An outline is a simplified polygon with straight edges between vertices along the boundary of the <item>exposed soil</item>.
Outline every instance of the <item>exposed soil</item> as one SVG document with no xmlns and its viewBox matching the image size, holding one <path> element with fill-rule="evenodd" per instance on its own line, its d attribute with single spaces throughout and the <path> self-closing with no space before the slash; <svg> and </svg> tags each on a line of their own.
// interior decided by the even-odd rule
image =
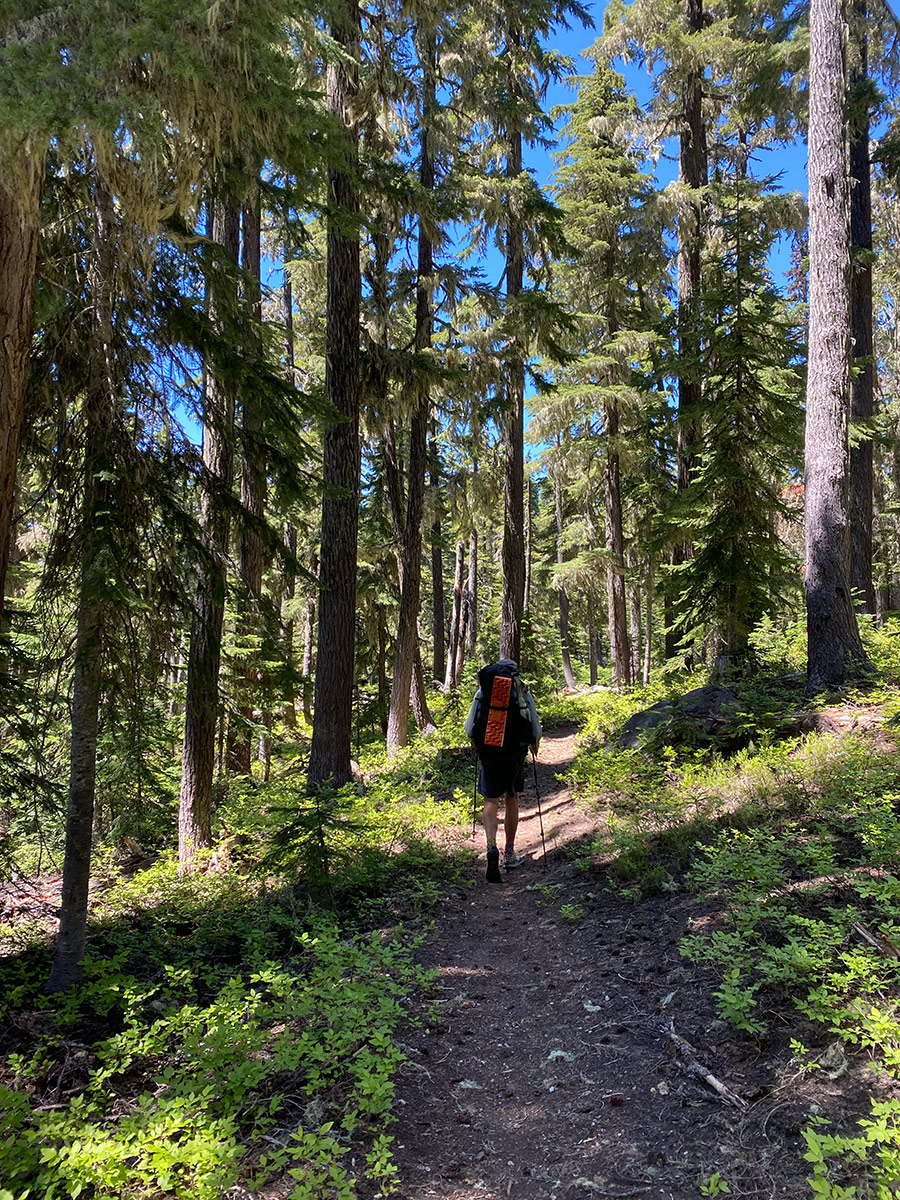
<svg viewBox="0 0 900 1200">
<path fill-rule="evenodd" d="M 400 1196 L 407 1200 L 577 1200 L 595 1197 L 694 1200 L 717 1170 L 735 1196 L 804 1198 L 810 1194 L 800 1130 L 812 1105 L 837 1118 L 860 1089 L 865 1069 L 842 1061 L 835 1081 L 823 1070 L 804 1077 L 791 1064 L 787 1030 L 761 1046 L 717 1020 L 711 996 L 717 981 L 680 957 L 677 945 L 689 922 L 710 911 L 683 891 L 632 903 L 606 877 L 577 871 L 565 849 L 594 829 L 596 822 L 576 809 L 563 777 L 575 749 L 574 729 L 551 731 L 542 744 L 538 774 L 547 847 L 546 873 L 542 862 L 540 823 L 532 781 L 527 783 L 517 848 L 528 857 L 524 868 L 508 873 L 501 885 L 486 883 L 483 831 L 479 828 L 469 880 L 449 894 L 419 957 L 438 972 L 437 997 L 424 1024 L 407 1033 L 408 1062 L 399 1081 L 395 1137 Z M 735 1094 L 736 1103 L 723 1098 L 689 1069 L 666 1029 L 669 1025 L 692 1046 L 694 1059 Z M 359 1196 L 374 1200 L 379 1192 L 363 1184 Z M 822 1036 L 812 1033 L 808 1044 L 826 1049 Z"/>
<path fill-rule="evenodd" d="M 867 1099 L 887 1086 L 818 1029 L 803 1028 L 795 1011 L 770 1014 L 773 1033 L 763 1042 L 744 1037 L 717 1018 L 712 994 L 720 977 L 681 958 L 678 944 L 686 931 L 717 919 L 716 907 L 680 889 L 644 900 L 629 900 L 614 879 L 600 870 L 587 873 L 573 865 L 572 850 L 604 820 L 576 808 L 564 778 L 575 751 L 574 727 L 545 734 L 537 770 L 547 854 L 542 854 L 541 824 L 532 776 L 527 773 L 517 847 L 527 858 L 524 868 L 507 873 L 501 885 L 486 883 L 484 834 L 479 825 L 466 880 L 449 890 L 419 957 L 438 974 L 433 998 L 420 997 L 422 1023 L 408 1027 L 404 1039 L 408 1059 L 398 1080 L 394 1138 L 400 1200 L 692 1200 L 715 1191 L 715 1172 L 735 1197 L 805 1199 L 811 1194 L 801 1132 L 814 1111 L 845 1127 L 868 1109 Z M 51 924 L 58 912 L 60 876 L 0 885 L 0 910 L 6 918 Z M 792 1061 L 789 1041 L 799 1033 L 823 1068 L 804 1075 Z M 697 1075 L 698 1063 L 732 1096 L 720 1095 Z M 360 1182 L 358 1200 L 378 1200 L 377 1188 Z M 673 1033 L 690 1044 L 686 1054 L 677 1049 Z M 287 1196 L 292 1181 L 269 1193 Z"/>
</svg>

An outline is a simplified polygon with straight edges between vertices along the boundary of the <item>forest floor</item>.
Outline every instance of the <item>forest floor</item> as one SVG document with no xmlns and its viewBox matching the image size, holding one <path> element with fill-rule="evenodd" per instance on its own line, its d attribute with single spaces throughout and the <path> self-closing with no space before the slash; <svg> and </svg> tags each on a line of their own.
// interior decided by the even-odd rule
<svg viewBox="0 0 900 1200">
<path fill-rule="evenodd" d="M 574 728 L 548 732 L 541 747 L 538 775 L 548 856 L 543 868 L 539 814 L 533 784 L 528 778 L 517 847 L 527 857 L 525 868 L 506 873 L 502 885 L 486 883 L 483 830 L 479 827 L 467 880 L 453 888 L 438 910 L 435 926 L 418 953 L 423 963 L 437 971 L 437 1002 L 426 1000 L 428 1017 L 403 1038 L 408 1058 L 398 1082 L 394 1144 L 402 1200 L 587 1200 L 591 1197 L 679 1200 L 723 1193 L 752 1197 L 809 1196 L 809 1170 L 800 1133 L 811 1112 L 840 1117 L 873 1087 L 868 1067 L 849 1065 L 840 1051 L 837 1070 L 802 1074 L 791 1061 L 786 1021 L 763 1041 L 747 1038 L 716 1018 L 712 993 L 721 977 L 680 957 L 679 939 L 712 915 L 715 906 L 679 890 L 635 901 L 602 872 L 586 874 L 572 863 L 572 850 L 601 820 L 576 808 L 564 775 L 575 752 Z M 698 1063 L 736 1096 L 722 1098 L 695 1073 Z M 672 1032 L 688 1042 L 693 1052 L 678 1052 Z M 379 1191 L 363 1183 L 359 1196 L 374 1200 Z"/>
</svg>

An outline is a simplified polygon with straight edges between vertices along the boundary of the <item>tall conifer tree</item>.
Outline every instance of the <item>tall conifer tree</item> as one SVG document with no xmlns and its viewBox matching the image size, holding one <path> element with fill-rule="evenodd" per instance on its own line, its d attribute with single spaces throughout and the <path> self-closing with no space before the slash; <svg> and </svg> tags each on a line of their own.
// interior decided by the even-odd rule
<svg viewBox="0 0 900 1200">
<path fill-rule="evenodd" d="M 849 455 L 849 517 L 851 530 L 850 583 L 860 610 L 875 614 L 875 598 L 872 569 L 873 547 L 873 500 L 874 496 L 872 422 L 874 414 L 874 390 L 875 372 L 873 334 L 872 255 L 873 248 L 870 146 L 872 83 L 868 75 L 868 0 L 856 0 L 852 7 L 850 48 L 853 55 L 848 114 L 850 188 L 851 290 L 851 326 L 854 366 L 851 382 L 850 421 L 858 427 L 853 431 Z"/>
<path fill-rule="evenodd" d="M 488 215 L 486 223 L 497 229 L 505 260 L 505 306 L 503 324 L 503 377 L 495 381 L 499 402 L 498 422 L 502 432 L 504 511 L 501 553 L 503 573 L 500 622 L 500 655 L 516 659 L 520 658 L 525 584 L 524 461 L 524 401 L 526 365 L 534 349 L 535 332 L 542 327 L 546 336 L 552 321 L 536 302 L 540 290 L 535 286 L 546 238 L 553 238 L 554 218 L 529 172 L 523 169 L 523 147 L 540 139 L 549 125 L 541 106 L 548 82 L 562 73 L 564 63 L 558 55 L 543 48 L 542 39 L 572 16 L 587 24 L 587 10 L 576 0 L 537 0 L 524 6 L 489 2 L 474 7 L 466 18 L 475 28 L 474 46 L 481 42 L 482 52 L 468 61 L 464 103 L 473 103 L 486 132 L 483 160 L 488 179 L 484 205 Z M 498 177 L 493 167 L 502 158 L 502 176 Z"/>
<path fill-rule="evenodd" d="M 422 207 L 418 217 L 414 349 L 420 359 L 414 383 L 415 393 L 410 421 L 405 513 L 398 513 L 395 521 L 400 571 L 400 607 L 395 645 L 387 739 L 389 753 L 407 744 L 410 697 L 417 651 L 424 508 L 427 462 L 428 425 L 431 413 L 430 378 L 424 366 L 431 348 L 433 320 L 432 307 L 434 256 L 431 215 L 429 208 L 435 181 L 437 46 L 431 15 L 422 11 L 414 37 L 421 77 L 421 108 L 419 118 L 419 181 Z"/>
<path fill-rule="evenodd" d="M 641 173 L 638 157 L 623 149 L 618 133 L 636 114 L 635 104 L 625 93 L 622 79 L 600 60 L 593 75 L 578 79 L 578 99 L 568 107 L 565 133 L 571 138 L 557 173 L 558 194 L 575 254 L 558 273 L 556 296 L 578 317 L 571 346 L 575 361 L 558 373 L 560 419 L 567 429 L 576 422 L 578 440 L 602 455 L 602 471 L 597 502 L 604 512 L 606 592 L 613 681 L 619 685 L 632 682 L 631 661 L 626 613 L 624 525 L 620 457 L 622 442 L 620 424 L 622 402 L 633 402 L 632 362 L 650 334 L 643 308 L 667 275 L 659 222 L 653 214 L 648 177 Z M 548 416 L 555 404 L 552 396 L 545 406 Z"/>
<path fill-rule="evenodd" d="M 328 173 L 328 199 L 326 337 L 326 394 L 340 419 L 326 425 L 324 439 L 324 489 L 322 509 L 319 587 L 319 613 L 313 733 L 308 772 L 311 784 L 329 780 L 337 787 L 350 780 L 356 602 L 356 567 L 359 498 L 360 326 L 361 283 L 357 185 L 358 129 L 355 108 L 360 48 L 360 17 L 356 0 L 337 0 L 330 32 L 342 56 L 329 63 L 327 75 L 327 105 L 336 130 L 336 154 Z"/>
<path fill-rule="evenodd" d="M 845 46 L 846 28 L 841 0 L 811 0 L 810 19 L 809 207 L 810 211 L 810 320 L 805 463 L 806 572 L 805 581 L 808 642 L 808 688 L 814 690 L 842 683 L 868 664 L 857 627 L 849 576 L 850 537 L 847 496 L 850 329 L 848 185 L 844 133 L 844 104 L 846 84 Z"/>
<path fill-rule="evenodd" d="M 230 525 L 231 491 L 233 481 L 235 396 L 216 363 L 206 362 L 203 409 L 202 485 L 200 518 L 204 539 L 204 555 L 198 567 L 188 655 L 182 771 L 179 804 L 179 862 L 183 870 L 191 867 L 199 850 L 212 845 L 212 794 L 215 758 L 215 737 L 219 708 L 219 681 Z M 211 202 L 211 240 L 214 253 L 208 276 L 209 316 L 222 334 L 233 325 L 237 301 L 237 272 L 240 243 L 240 211 L 234 200 L 227 195 Z"/>
<path fill-rule="evenodd" d="M 116 235 L 112 197 L 104 180 L 95 184 L 94 218 L 89 267 L 91 325 L 88 380 L 84 406 L 84 449 L 79 588 L 72 702 L 70 768 L 61 915 L 48 991 L 61 991 L 80 978 L 85 945 L 94 811 L 97 749 L 108 590 L 110 583 L 111 525 L 114 519 L 110 482 L 113 477 L 113 431 L 116 420 L 116 372 L 113 339 L 114 276 L 116 264 Z"/>
</svg>

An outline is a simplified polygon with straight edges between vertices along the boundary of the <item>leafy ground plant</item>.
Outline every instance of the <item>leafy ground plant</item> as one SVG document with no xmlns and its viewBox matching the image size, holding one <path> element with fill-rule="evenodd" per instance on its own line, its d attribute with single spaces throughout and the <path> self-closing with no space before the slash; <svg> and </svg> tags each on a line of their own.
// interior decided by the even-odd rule
<svg viewBox="0 0 900 1200">
<path fill-rule="evenodd" d="M 718 967 L 723 979 L 715 995 L 721 1018 L 753 1037 L 765 1033 L 770 1013 L 790 1006 L 850 1049 L 864 1052 L 878 1070 L 900 1080 L 900 876 L 900 773 L 894 752 L 880 751 L 858 738 L 813 738 L 784 771 L 785 794 L 793 799 L 784 811 L 769 807 L 767 823 L 746 829 L 726 822 L 704 846 L 687 879 L 692 888 L 721 903 L 720 917 L 712 927 L 686 937 L 681 950 L 688 958 Z M 814 1194 L 837 1199 L 887 1195 L 900 1176 L 897 1124 L 898 1101 L 876 1102 L 856 1134 L 827 1133 L 815 1122 L 804 1132 Z"/>
<path fill-rule="evenodd" d="M 713 995 L 720 1018 L 752 1040 L 765 1037 L 774 1017 L 804 1039 L 812 1026 L 848 1053 L 867 1057 L 882 1083 L 869 1114 L 855 1130 L 833 1129 L 814 1119 L 804 1133 L 813 1193 L 836 1200 L 893 1196 L 900 1173 L 898 1121 L 900 1073 L 900 767 L 895 750 L 880 737 L 848 734 L 777 737 L 779 728 L 791 729 L 790 713 L 811 707 L 791 677 L 756 678 L 743 685 L 747 721 L 760 715 L 747 747 L 736 754 L 678 753 L 666 748 L 627 753 L 612 747 L 604 720 L 592 717 L 572 774 L 582 800 L 606 816 L 604 831 L 578 853 L 582 867 L 601 866 L 622 887 L 639 893 L 685 885 L 715 909 L 681 943 L 684 957 L 720 974 Z M 877 702 L 891 727 L 898 705 L 897 691 L 882 679 L 876 691 L 844 700 L 849 725 L 856 705 L 869 712 Z M 898 641 L 893 634 L 870 629 L 865 632 L 889 678 Z M 804 1070 L 814 1071 L 821 1051 L 805 1053 Z M 780 661 L 793 666 L 787 650 Z"/>
<path fill-rule="evenodd" d="M 450 756 L 442 765 L 431 747 L 407 755 L 405 781 L 310 795 L 291 774 L 270 784 L 233 789 L 223 814 L 230 835 L 226 846 L 190 876 L 179 877 L 173 857 L 165 856 L 127 881 L 108 872 L 92 922 L 84 983 L 59 997 L 44 997 L 40 989 L 48 967 L 45 930 L 0 929 L 11 952 L 0 960 L 0 990 L 5 996 L 8 1025 L 0 1038 L 0 1106 L 7 1116 L 0 1146 L 0 1177 L 16 1197 L 135 1197 L 158 1193 L 213 1200 L 237 1184 L 256 1191 L 275 1178 L 290 1178 L 293 1200 L 344 1200 L 354 1194 L 354 1178 L 364 1172 L 386 1196 L 393 1188 L 391 1109 L 398 1061 L 395 1031 L 408 1015 L 404 999 L 428 982 L 413 962 L 414 938 L 396 923 L 398 914 L 415 916 L 440 897 L 441 881 L 456 874 L 453 857 L 423 835 L 458 816 Z"/>
<path fill-rule="evenodd" d="M 270 936 L 255 946 L 245 940 L 243 969 L 227 975 L 195 969 L 206 947 L 195 946 L 194 969 L 185 962 L 140 976 L 127 970 L 128 952 L 91 966 L 85 986 L 59 1000 L 44 999 L 39 1020 L 46 1033 L 28 1052 L 8 1055 L 0 1101 L 8 1117 L 0 1152 L 0 1175 L 15 1192 L 43 1196 L 137 1196 L 156 1191 L 211 1200 L 240 1180 L 257 1188 L 276 1175 L 291 1174 L 295 1199 L 353 1195 L 346 1157 L 352 1140 L 369 1144 L 369 1171 L 389 1188 L 391 1172 L 388 1129 L 398 1051 L 391 1039 L 404 1013 L 403 998 L 426 981 L 412 961 L 410 940 L 402 934 L 346 937 L 332 918 L 319 916 L 310 928 L 280 928 L 268 918 Z M 19 1022 L 33 1011 L 39 997 L 21 986 L 17 993 Z M 120 1029 L 88 1045 L 85 1032 L 103 1019 Z M 245 916 L 251 922 L 260 910 L 251 904 Z"/>
</svg>

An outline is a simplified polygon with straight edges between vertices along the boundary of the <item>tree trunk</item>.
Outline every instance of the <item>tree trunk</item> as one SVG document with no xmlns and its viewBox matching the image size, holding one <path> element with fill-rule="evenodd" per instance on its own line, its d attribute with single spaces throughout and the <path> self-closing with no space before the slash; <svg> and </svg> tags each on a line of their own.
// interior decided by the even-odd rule
<svg viewBox="0 0 900 1200">
<path fill-rule="evenodd" d="M 418 729 L 421 733 L 426 734 L 434 731 L 436 726 L 427 703 L 420 649 L 417 645 L 414 657 L 414 670 L 412 684 L 412 705 Z"/>
<path fill-rule="evenodd" d="M 590 595 L 587 600 L 588 612 L 588 633 L 590 682 L 592 687 L 596 687 L 598 679 L 597 629 L 594 600 Z"/>
<path fill-rule="evenodd" d="M 291 277 L 287 268 L 287 263 L 290 259 L 290 253 L 286 245 L 283 252 L 285 263 L 282 291 L 282 303 L 284 323 L 285 349 L 285 373 L 288 380 L 294 388 L 299 385 L 299 373 L 297 369 L 295 355 L 295 337 L 293 317 L 293 294 Z"/>
<path fill-rule="evenodd" d="M 326 396 L 343 419 L 326 427 L 324 453 L 324 489 L 322 509 L 319 626 L 313 731 L 308 773 L 311 784 L 329 780 L 337 787 L 351 780 L 355 632 L 360 452 L 359 435 L 360 377 L 360 305 L 361 289 L 359 233 L 353 228 L 359 206 L 354 179 L 358 150 L 358 131 L 352 107 L 357 88 L 359 48 L 359 11 L 356 0 L 348 0 L 343 16 L 334 19 L 331 34 L 350 60 L 330 63 L 327 76 L 327 104 L 329 113 L 343 123 L 343 165 L 329 168 L 329 197 L 332 209 L 327 235 L 326 364 Z"/>
<path fill-rule="evenodd" d="M 519 338 L 513 338 L 506 358 L 507 388 L 507 410 L 505 415 L 504 458 L 504 523 L 501 555 L 503 574 L 501 609 L 500 657 L 520 661 L 521 630 L 524 607 L 525 574 L 524 503 L 524 351 Z M 524 272 L 524 244 L 523 229 L 515 191 L 511 189 L 507 215 L 506 288 L 507 307 L 513 311 L 523 290 Z M 512 129 L 509 134 L 506 174 L 511 184 L 517 184 L 522 171 L 522 134 Z"/>
<path fill-rule="evenodd" d="M 11 598 L 13 594 L 8 581 L 8 571 L 14 568 L 26 557 L 20 547 L 18 534 L 21 519 L 20 496 L 20 481 L 18 475 L 13 482 L 13 495 L 11 507 L 10 528 L 7 563 L 7 582 L 6 586 L 7 598 Z M 5 616 L 2 604 L 0 604 L 0 640 L 8 630 L 8 607 Z M 0 649 L 0 687 L 3 687 L 2 678 L 5 669 L 15 669 L 12 664 L 7 663 Z M 20 587 L 19 594 L 23 593 Z"/>
<path fill-rule="evenodd" d="M 641 675 L 641 657 L 643 645 L 640 568 L 639 556 L 632 550 L 628 551 L 628 577 L 627 584 L 631 657 L 631 679 L 635 684 Z"/>
<path fill-rule="evenodd" d="M 678 653 L 679 640 L 675 627 L 676 616 L 674 599 L 667 585 L 664 595 L 664 657 L 668 662 L 677 657 Z M 672 559 L 677 563 L 677 555 L 673 552 Z"/>
<path fill-rule="evenodd" d="M 573 689 L 577 686 L 571 663 L 569 632 L 569 624 L 570 606 L 568 594 L 563 584 L 557 587 L 559 615 L 559 630 L 563 671 L 566 687 Z M 558 469 L 554 475 L 554 488 L 557 541 L 557 564 L 562 565 L 565 560 L 563 542 L 563 515 L 562 488 Z M 561 438 L 557 434 L 557 447 L 559 450 Z"/>
<path fill-rule="evenodd" d="M 416 406 L 410 421 L 410 431 L 405 521 L 404 527 L 394 531 L 398 546 L 398 564 L 400 579 L 400 606 L 395 644 L 391 696 L 387 735 L 387 750 L 389 756 L 408 744 L 408 724 L 415 650 L 418 644 L 418 621 L 421 585 L 422 532 L 426 478 L 428 426 L 430 410 L 430 389 L 428 376 L 420 370 L 416 382 Z M 425 356 L 431 347 L 433 322 L 432 301 L 433 245 L 427 230 L 431 214 L 420 214 L 418 224 L 417 284 L 414 347 L 418 355 Z M 435 108 L 436 70 L 434 39 L 425 35 L 419 48 L 423 71 L 422 118 L 420 132 L 420 183 L 424 195 L 429 195 L 434 187 L 434 166 L 430 130 Z"/>
<path fill-rule="evenodd" d="M 71 710 L 71 746 L 65 853 L 58 936 L 47 991 L 63 991 L 81 978 L 85 946 L 94 813 L 97 747 L 106 619 L 105 590 L 113 506 L 110 481 L 113 476 L 112 441 L 115 412 L 115 368 L 113 346 L 113 281 L 116 247 L 112 196 L 102 183 L 95 184 L 95 222 L 88 270 L 92 312 L 89 366 L 85 419 L 86 423 L 83 486 L 81 565 Z"/>
<path fill-rule="evenodd" d="M 378 647 L 376 668 L 377 672 L 377 696 L 378 718 L 382 733 L 386 735 L 388 731 L 388 719 L 390 707 L 390 686 L 387 669 L 388 635 L 386 607 L 380 603 L 377 607 L 377 627 Z"/>
<path fill-rule="evenodd" d="M 295 664 L 294 651 L 295 617 L 287 615 L 286 610 L 292 603 L 296 594 L 296 571 L 292 561 L 286 561 L 283 579 L 282 603 L 283 651 L 288 670 L 288 683 L 285 689 L 283 712 L 286 726 L 292 729 L 296 727 L 296 699 L 294 681 Z M 285 336 L 285 372 L 288 380 L 294 387 L 298 383 L 295 358 L 295 341 L 293 321 L 293 300 L 290 274 L 285 266 L 283 279 L 282 298 Z M 297 528 L 290 523 L 284 526 L 285 547 L 290 560 L 296 559 L 297 550 Z M 285 264 L 289 259 L 288 248 L 284 248 Z"/>
<path fill-rule="evenodd" d="M 249 611 L 243 610 L 239 623 L 239 636 L 257 643 L 261 635 L 261 608 L 263 568 L 263 526 L 267 486 L 266 466 L 262 445 L 262 413 L 259 398 L 249 393 L 243 397 L 242 423 L 241 502 L 245 512 L 241 528 L 240 572 L 242 584 L 249 601 Z M 243 236 L 242 261 L 246 289 L 245 316 L 251 332 L 245 341 L 244 354 L 251 359 L 259 359 L 261 348 L 255 328 L 261 320 L 261 253 L 260 200 L 258 189 L 242 209 Z M 239 708 L 241 723 L 233 744 L 230 765 L 247 776 L 251 774 L 252 736 L 249 727 L 253 721 L 255 704 L 261 701 L 261 680 L 258 665 L 259 649 L 244 646 L 239 688 L 241 701 Z"/>
<path fill-rule="evenodd" d="M 450 636 L 447 654 L 447 665 L 444 683 L 444 690 L 448 691 L 457 686 L 459 681 L 456 675 L 456 663 L 460 624 L 460 616 L 463 600 L 463 574 L 465 555 L 465 545 L 461 541 L 457 543 L 453 589 L 453 600 L 450 621 Z"/>
<path fill-rule="evenodd" d="M 469 543 L 469 566 L 467 596 L 468 610 L 467 639 L 466 647 L 467 653 L 470 658 L 474 655 L 476 648 L 478 613 L 478 531 L 473 527 L 470 532 Z"/>
<path fill-rule="evenodd" d="M 457 638 L 456 657 L 454 676 L 457 687 L 461 681 L 464 669 L 467 639 L 468 620 L 470 607 L 467 581 L 463 584 L 459 616 L 459 629 Z"/>
<path fill-rule="evenodd" d="M 272 741 L 271 737 L 272 721 L 272 712 L 265 708 L 262 718 L 263 729 L 258 738 L 258 760 L 263 769 L 263 783 L 269 783 L 271 770 L 271 753 Z"/>
<path fill-rule="evenodd" d="M 283 719 L 287 728 L 296 728 L 295 687 L 294 683 L 296 670 L 294 652 L 295 619 L 293 615 L 293 603 L 296 593 L 296 572 L 294 564 L 297 552 L 297 528 L 291 524 L 284 524 L 284 540 L 286 556 L 282 579 L 282 592 L 281 613 L 283 646 L 282 650 L 287 668 L 287 677 L 283 699 Z"/>
<path fill-rule="evenodd" d="M 16 157 L 15 169 L 20 177 L 0 179 L 0 630 L 3 626 L 3 611 L 13 518 L 16 473 L 24 416 L 25 394 L 32 335 L 44 165 L 44 155 L 23 150 Z"/>
<path fill-rule="evenodd" d="M 422 527 L 423 520 L 428 406 L 427 397 L 413 415 L 410 427 L 410 449 L 405 513 L 394 511 L 394 522 L 400 590 L 400 608 L 394 650 L 393 672 L 387 736 L 388 753 L 392 754 L 408 744 L 408 723 L 415 648 L 418 644 L 418 617 L 421 577 Z M 395 449 L 392 463 L 390 454 L 386 454 L 386 469 L 394 478 L 397 491 L 403 490 Z"/>
<path fill-rule="evenodd" d="M 645 585 L 646 597 L 645 637 L 642 681 L 645 688 L 649 685 L 651 668 L 652 652 L 652 627 L 654 584 L 654 569 L 652 556 L 648 555 Z"/>
<path fill-rule="evenodd" d="M 234 398 L 209 369 L 205 380 L 203 446 L 203 474 L 200 517 L 207 555 L 199 562 L 188 657 L 183 757 L 179 809 L 179 862 L 181 871 L 190 870 L 198 850 L 212 845 L 212 787 L 215 764 L 216 726 L 219 704 L 219 678 L 229 536 L 229 514 L 225 498 L 232 488 Z M 229 199 L 215 203 L 212 238 L 223 249 L 230 263 L 237 265 L 239 250 L 239 211 Z M 233 285 L 233 277 L 223 280 L 214 269 L 208 282 L 210 318 L 215 321 L 222 302 L 217 296 Z"/>
<path fill-rule="evenodd" d="M 844 25 L 840 0 L 812 0 L 810 15 L 809 217 L 810 233 L 810 318 L 806 437 L 806 571 L 805 582 L 808 641 L 808 688 L 812 691 L 842 683 L 866 665 L 850 589 L 849 568 L 850 547 L 847 492 L 850 331 L 848 192 L 843 123 L 846 76 L 844 57 Z"/>
<path fill-rule="evenodd" d="M 873 541 L 877 543 L 877 575 L 875 579 L 876 611 L 876 621 L 879 626 L 883 625 L 890 605 L 890 538 L 889 533 L 891 517 L 885 512 L 885 495 L 882 463 L 877 461 L 873 472 L 874 486 L 874 502 Z"/>
<path fill-rule="evenodd" d="M 526 547 L 525 581 L 524 594 L 524 609 L 526 613 L 530 613 L 532 576 L 533 543 L 532 483 L 530 476 L 526 486 L 525 501 L 525 525 Z"/>
<path fill-rule="evenodd" d="M 432 434 L 430 442 L 430 485 L 433 497 L 434 519 L 431 528 L 432 629 L 432 676 L 436 683 L 444 680 L 445 674 L 446 624 L 443 577 L 442 535 L 440 511 L 441 495 L 441 479 L 440 462 L 436 437 Z"/>
<path fill-rule="evenodd" d="M 316 620 L 316 593 L 314 589 L 308 596 L 305 613 L 303 654 L 302 663 L 303 693 L 303 707 L 304 719 L 308 727 L 312 726 L 313 651 Z M 318 555 L 314 554 L 310 568 L 312 576 L 317 577 L 319 568 Z"/>
<path fill-rule="evenodd" d="M 608 444 L 605 468 L 605 523 L 606 535 L 608 612 L 612 682 L 615 687 L 628 686 L 632 681 L 630 652 L 627 627 L 624 570 L 624 539 L 623 534 L 619 458 L 615 443 L 618 436 L 618 405 L 614 400 L 606 404 L 606 428 Z"/>
<path fill-rule="evenodd" d="M 849 132 L 851 276 L 850 287 L 851 332 L 856 372 L 851 380 L 850 417 L 852 423 L 870 423 L 874 414 L 874 374 L 873 340 L 871 175 L 869 149 L 870 125 L 868 102 L 858 95 L 867 85 L 867 0 L 856 0 L 853 26 L 859 58 L 851 79 L 851 96 L 856 93 L 855 111 L 852 115 Z M 849 448 L 850 583 L 856 605 L 862 612 L 875 613 L 875 597 L 872 573 L 873 475 L 873 442 L 867 429 L 862 438 Z"/>
</svg>

